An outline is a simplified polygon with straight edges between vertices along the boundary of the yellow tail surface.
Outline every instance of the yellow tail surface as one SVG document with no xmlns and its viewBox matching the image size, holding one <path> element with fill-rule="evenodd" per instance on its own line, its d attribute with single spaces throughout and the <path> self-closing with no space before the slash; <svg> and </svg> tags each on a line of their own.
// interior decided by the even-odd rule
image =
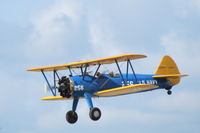
<svg viewBox="0 0 200 133">
<path fill-rule="evenodd" d="M 166 75 L 167 80 L 169 80 L 169 82 L 173 85 L 175 85 L 179 83 L 180 81 L 181 76 L 170 77 L 168 76 L 167 78 L 167 75 L 181 75 L 177 66 L 173 59 L 169 56 L 164 56 L 162 60 L 155 73 L 155 74 L 160 75 Z"/>
</svg>

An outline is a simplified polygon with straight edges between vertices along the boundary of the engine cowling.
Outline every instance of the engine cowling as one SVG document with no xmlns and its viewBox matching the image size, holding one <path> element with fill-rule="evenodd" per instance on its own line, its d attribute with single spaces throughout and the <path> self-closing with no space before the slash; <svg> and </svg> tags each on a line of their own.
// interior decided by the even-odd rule
<svg viewBox="0 0 200 133">
<path fill-rule="evenodd" d="M 70 98 L 71 96 L 70 83 L 70 79 L 65 76 L 61 77 L 61 78 L 58 82 L 59 87 L 58 88 L 58 92 L 61 94 L 59 95 L 65 97 Z"/>
</svg>

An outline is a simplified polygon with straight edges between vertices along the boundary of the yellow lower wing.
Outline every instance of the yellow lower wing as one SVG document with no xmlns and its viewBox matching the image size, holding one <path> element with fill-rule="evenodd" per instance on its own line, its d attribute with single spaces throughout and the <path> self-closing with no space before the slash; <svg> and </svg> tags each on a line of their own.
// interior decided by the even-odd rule
<svg viewBox="0 0 200 133">
<path fill-rule="evenodd" d="M 102 91 L 97 92 L 94 97 L 97 96 L 103 97 L 114 96 L 120 95 L 133 93 L 145 91 L 157 88 L 159 87 L 155 85 L 145 84 L 134 84 L 136 85 L 132 85 L 121 87 L 115 88 Z M 43 100 L 71 100 L 74 98 L 70 97 L 72 98 L 67 98 L 60 96 L 53 96 L 49 97 L 44 97 L 40 99 Z"/>
<path fill-rule="evenodd" d="M 153 89 L 158 88 L 158 86 L 149 84 L 134 84 L 136 85 L 132 85 L 120 87 L 106 90 L 97 92 L 95 95 L 98 96 L 107 97 L 111 96 L 115 96 L 127 94 L 139 92 L 145 91 Z"/>
<path fill-rule="evenodd" d="M 67 98 L 60 96 L 50 96 L 52 97 L 47 97 L 39 98 L 42 100 L 72 100 L 72 98 Z"/>
</svg>

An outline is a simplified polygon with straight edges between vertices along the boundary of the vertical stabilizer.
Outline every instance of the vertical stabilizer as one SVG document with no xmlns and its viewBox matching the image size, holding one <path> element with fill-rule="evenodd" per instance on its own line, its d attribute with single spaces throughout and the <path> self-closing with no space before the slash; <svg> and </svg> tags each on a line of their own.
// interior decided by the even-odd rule
<svg viewBox="0 0 200 133">
<path fill-rule="evenodd" d="M 155 73 L 155 74 L 162 75 L 178 74 L 180 74 L 179 70 L 176 64 L 173 59 L 169 56 L 164 56 L 162 60 Z M 180 81 L 180 77 L 175 77 L 177 78 L 167 78 L 173 86 L 174 85 L 175 85 L 179 83 Z"/>
<path fill-rule="evenodd" d="M 171 74 L 180 74 L 180 73 L 176 64 L 173 59 L 169 56 L 164 56 L 160 64 L 157 69 L 155 74 L 166 74 L 164 75 Z"/>
</svg>

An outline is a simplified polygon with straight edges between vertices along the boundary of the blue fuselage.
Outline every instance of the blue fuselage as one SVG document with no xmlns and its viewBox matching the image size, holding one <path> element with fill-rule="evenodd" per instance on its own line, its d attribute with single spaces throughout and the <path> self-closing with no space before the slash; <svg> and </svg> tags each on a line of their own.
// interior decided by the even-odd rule
<svg viewBox="0 0 200 133">
<path fill-rule="evenodd" d="M 123 76 L 123 78 L 120 76 L 119 75 L 115 77 L 107 74 L 105 74 L 100 77 L 96 77 L 90 76 L 88 75 L 83 77 L 82 75 L 75 76 L 71 76 L 70 78 L 73 83 L 73 96 L 83 97 L 85 92 L 87 92 L 91 94 L 92 95 L 97 92 L 109 89 L 120 87 L 128 85 L 139 84 L 151 84 L 159 86 L 159 87 L 155 89 L 168 88 L 172 86 L 167 79 L 163 78 L 161 79 L 157 79 L 153 78 L 154 74 L 139 74 L 133 75 L 135 74 L 131 74 L 125 75 L 127 74 L 122 74 Z"/>
</svg>

